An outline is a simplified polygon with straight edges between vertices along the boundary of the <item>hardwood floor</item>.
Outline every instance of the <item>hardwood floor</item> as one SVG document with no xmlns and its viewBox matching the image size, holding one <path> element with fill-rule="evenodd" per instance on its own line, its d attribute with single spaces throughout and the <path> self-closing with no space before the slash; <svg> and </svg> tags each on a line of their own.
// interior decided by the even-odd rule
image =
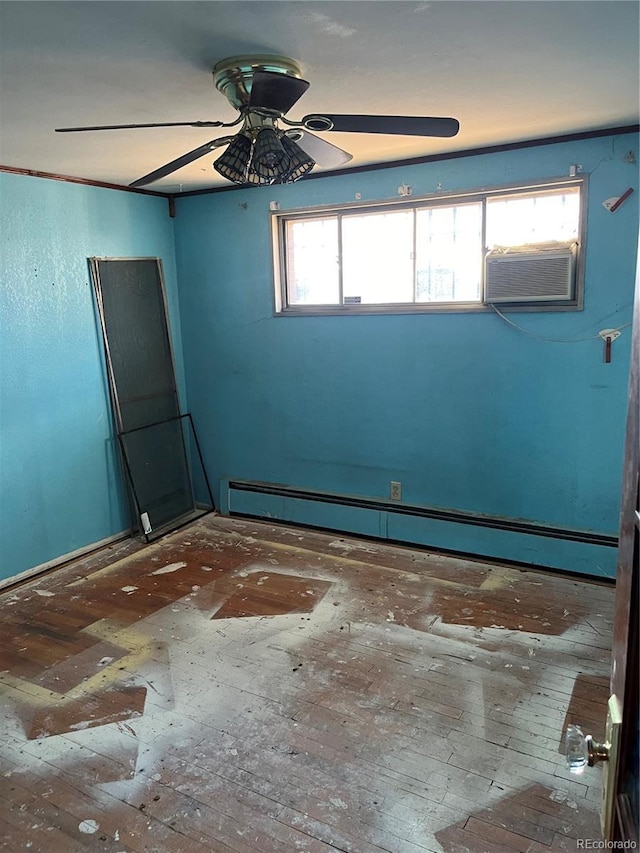
<svg viewBox="0 0 640 853">
<path fill-rule="evenodd" d="M 567 722 L 580 722 L 596 737 L 604 735 L 614 591 L 610 586 L 267 524 L 210 516 L 150 546 L 126 542 L 0 594 L 0 845 L 10 852 L 153 851 L 160 853 L 331 851 L 411 853 L 469 851 L 536 853 L 577 849 L 577 839 L 599 839 L 600 772 L 597 767 L 576 778 L 565 770 L 561 739 Z"/>
</svg>

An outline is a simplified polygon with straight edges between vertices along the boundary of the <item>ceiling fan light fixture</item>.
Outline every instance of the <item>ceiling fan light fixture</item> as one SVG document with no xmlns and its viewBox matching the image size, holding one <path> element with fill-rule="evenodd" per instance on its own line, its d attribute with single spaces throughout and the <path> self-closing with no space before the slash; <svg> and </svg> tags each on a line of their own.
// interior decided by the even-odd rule
<svg viewBox="0 0 640 853">
<path fill-rule="evenodd" d="M 269 183 L 282 178 L 289 173 L 291 166 L 286 152 L 275 130 L 271 127 L 263 127 L 256 136 L 252 161 L 252 170 Z"/>
<path fill-rule="evenodd" d="M 266 185 L 270 185 L 276 182 L 277 178 L 273 176 L 268 176 L 266 177 L 258 174 L 250 164 L 250 166 L 246 176 L 245 183 L 247 185 L 253 186 Z"/>
<path fill-rule="evenodd" d="M 290 169 L 286 177 L 282 182 L 295 182 L 312 170 L 316 163 L 295 141 L 285 134 L 283 134 L 280 139 L 282 146 L 290 161 Z"/>
<path fill-rule="evenodd" d="M 213 164 L 214 168 L 225 178 L 235 183 L 242 184 L 246 183 L 252 151 L 252 142 L 248 137 L 241 133 L 235 136 L 221 156 L 216 159 Z"/>
</svg>

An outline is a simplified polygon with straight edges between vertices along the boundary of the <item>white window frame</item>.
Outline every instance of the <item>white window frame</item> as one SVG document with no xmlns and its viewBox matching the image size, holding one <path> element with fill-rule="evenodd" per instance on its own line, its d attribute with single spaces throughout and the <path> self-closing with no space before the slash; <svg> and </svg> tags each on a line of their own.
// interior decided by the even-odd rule
<svg viewBox="0 0 640 853">
<path fill-rule="evenodd" d="M 527 193 L 578 187 L 580 191 L 580 204 L 578 238 L 576 244 L 575 286 L 573 299 L 562 302 L 509 304 L 507 310 L 516 312 L 577 311 L 583 309 L 584 269 L 587 223 L 587 203 L 588 175 L 581 175 L 574 178 L 555 178 L 538 181 L 497 186 L 462 192 L 442 192 L 421 196 L 411 196 L 400 200 L 365 202 L 359 201 L 343 204 L 273 211 L 271 217 L 275 295 L 275 315 L 280 316 L 341 315 L 425 313 L 492 312 L 491 306 L 483 302 L 485 285 L 485 258 L 488 252 L 486 245 L 486 200 L 502 196 L 517 196 Z M 288 304 L 287 271 L 285 236 L 287 223 L 294 220 L 312 219 L 326 215 L 359 214 L 393 211 L 409 208 L 416 209 L 477 202 L 482 201 L 482 233 L 483 255 L 481 266 L 481 300 L 471 302 L 424 302 L 373 304 L 352 303 L 324 305 L 312 304 L 306 305 Z"/>
</svg>

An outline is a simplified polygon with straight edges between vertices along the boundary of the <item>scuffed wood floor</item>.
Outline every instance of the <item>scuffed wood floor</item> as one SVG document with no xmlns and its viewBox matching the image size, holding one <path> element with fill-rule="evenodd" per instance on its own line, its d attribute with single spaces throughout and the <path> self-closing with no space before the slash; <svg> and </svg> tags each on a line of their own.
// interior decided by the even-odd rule
<svg viewBox="0 0 640 853">
<path fill-rule="evenodd" d="M 471 851 L 536 853 L 577 849 L 577 838 L 598 839 L 599 769 L 575 777 L 566 772 L 560 739 L 568 721 L 582 722 L 595 737 L 603 735 L 614 593 L 613 587 L 283 527 L 210 516 L 148 547 L 127 542 L 0 595 L 0 847 L 54 853 L 92 850 L 185 853 L 226 851 L 275 853 Z"/>
</svg>

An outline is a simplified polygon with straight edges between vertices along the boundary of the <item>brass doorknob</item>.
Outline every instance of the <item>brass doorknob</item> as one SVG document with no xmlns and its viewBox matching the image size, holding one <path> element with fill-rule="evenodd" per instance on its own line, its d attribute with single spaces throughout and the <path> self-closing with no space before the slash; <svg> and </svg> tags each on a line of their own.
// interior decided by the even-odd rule
<svg viewBox="0 0 640 853">
<path fill-rule="evenodd" d="M 591 767 L 601 761 L 609 761 L 610 753 L 610 745 L 608 742 L 600 743 L 593 740 L 592 736 L 588 735 L 585 738 L 587 746 L 588 760 L 588 766 Z"/>
</svg>

